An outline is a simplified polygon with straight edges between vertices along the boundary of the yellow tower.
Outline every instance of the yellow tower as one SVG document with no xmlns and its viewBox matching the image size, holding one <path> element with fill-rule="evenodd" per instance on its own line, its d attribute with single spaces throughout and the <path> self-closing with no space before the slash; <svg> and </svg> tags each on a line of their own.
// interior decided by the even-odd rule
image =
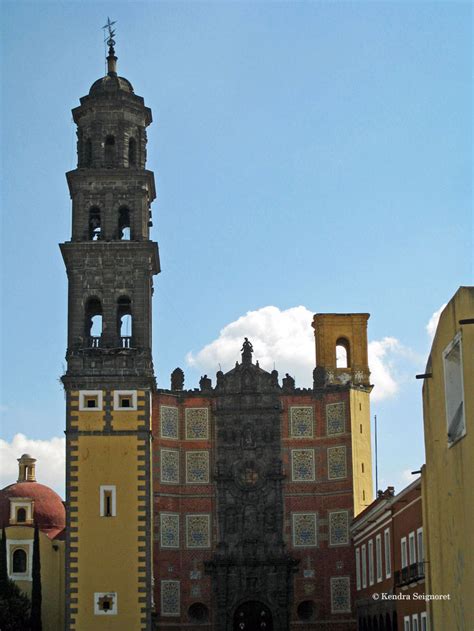
<svg viewBox="0 0 474 631">
<path fill-rule="evenodd" d="M 370 394 L 371 390 L 368 360 L 367 325 L 369 314 L 315 314 L 312 325 L 315 331 L 316 353 L 316 367 L 314 377 L 314 387 L 325 387 L 336 391 L 347 390 L 349 399 L 352 443 L 352 467 L 354 510 L 354 517 L 373 501 L 372 464 L 370 422 Z"/>
<path fill-rule="evenodd" d="M 155 386 L 151 350 L 151 300 L 153 275 L 159 272 L 158 245 L 149 239 L 150 205 L 155 197 L 154 174 L 146 169 L 146 128 L 151 122 L 151 113 L 127 79 L 117 76 L 112 30 L 109 39 L 108 74 L 94 83 L 73 114 L 78 130 L 78 168 L 66 174 L 73 204 L 72 239 L 60 245 L 69 280 L 69 302 L 67 368 L 63 381 L 67 396 L 66 449 L 67 502 L 68 515 L 66 552 L 66 629 L 80 631 L 111 630 L 138 631 L 151 629 L 152 590 L 151 394 Z"/>
</svg>

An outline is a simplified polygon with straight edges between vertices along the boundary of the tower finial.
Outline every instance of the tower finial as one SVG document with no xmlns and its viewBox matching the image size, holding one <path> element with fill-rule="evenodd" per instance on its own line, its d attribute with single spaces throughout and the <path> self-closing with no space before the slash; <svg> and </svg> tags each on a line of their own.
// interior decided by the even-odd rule
<svg viewBox="0 0 474 631">
<path fill-rule="evenodd" d="M 107 24 L 102 27 L 104 31 L 104 39 L 109 47 L 107 59 L 107 67 L 109 76 L 117 76 L 116 67 L 117 58 L 115 55 L 115 48 L 114 50 L 115 42 L 114 38 L 115 36 L 115 29 L 112 29 L 112 27 L 117 21 L 111 21 L 109 17 L 107 19 Z M 108 33 L 105 32 L 107 28 Z"/>
</svg>

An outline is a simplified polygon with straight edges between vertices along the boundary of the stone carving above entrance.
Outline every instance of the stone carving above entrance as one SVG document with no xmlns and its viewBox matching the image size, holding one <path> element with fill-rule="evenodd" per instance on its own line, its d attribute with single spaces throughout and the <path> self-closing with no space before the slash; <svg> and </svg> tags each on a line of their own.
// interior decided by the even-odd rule
<svg viewBox="0 0 474 631">
<path fill-rule="evenodd" d="M 223 631 L 257 628 L 248 625 L 256 618 L 268 626 L 262 628 L 282 631 L 287 628 L 292 579 L 291 574 L 297 563 L 287 553 L 283 539 L 283 473 L 280 430 L 281 424 L 280 390 L 277 371 L 269 373 L 252 362 L 253 345 L 246 337 L 242 347 L 242 361 L 226 374 L 219 372 L 217 378 L 214 418 L 217 432 L 215 479 L 217 488 L 218 540 L 217 551 L 212 560 L 206 564 L 207 571 L 213 576 L 213 587 L 216 598 L 217 628 Z M 262 611 L 266 613 L 262 619 L 258 618 Z"/>
</svg>

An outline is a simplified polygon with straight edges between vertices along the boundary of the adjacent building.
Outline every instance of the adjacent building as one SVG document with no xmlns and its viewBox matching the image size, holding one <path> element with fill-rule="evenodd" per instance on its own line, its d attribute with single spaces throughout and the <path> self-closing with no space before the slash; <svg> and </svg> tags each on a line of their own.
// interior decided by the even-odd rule
<svg viewBox="0 0 474 631">
<path fill-rule="evenodd" d="M 423 404 L 426 462 L 422 470 L 427 588 L 430 594 L 443 596 L 428 603 L 432 631 L 463 631 L 474 627 L 474 483 L 474 287 L 460 287 L 441 314 L 424 375 Z"/>
<path fill-rule="evenodd" d="M 356 567 L 356 612 L 359 631 L 428 631 L 428 617 L 425 598 L 425 565 L 423 533 L 421 479 L 418 478 L 398 494 L 394 495 L 394 488 L 390 487 L 384 492 L 380 491 L 376 500 L 354 520 L 351 527 Z"/>
<path fill-rule="evenodd" d="M 21 590 L 31 597 L 33 576 L 33 553 L 35 527 L 39 531 L 39 554 L 41 569 L 40 577 L 42 592 L 42 601 L 41 614 L 43 629 L 50 631 L 64 631 L 64 612 L 65 592 L 64 577 L 66 512 L 63 502 L 56 492 L 36 480 L 36 459 L 28 454 L 24 454 L 18 459 L 19 467 L 18 481 L 0 490 L 0 529 L 4 529 L 6 540 L 6 560 L 8 576 L 17 583 Z"/>
</svg>

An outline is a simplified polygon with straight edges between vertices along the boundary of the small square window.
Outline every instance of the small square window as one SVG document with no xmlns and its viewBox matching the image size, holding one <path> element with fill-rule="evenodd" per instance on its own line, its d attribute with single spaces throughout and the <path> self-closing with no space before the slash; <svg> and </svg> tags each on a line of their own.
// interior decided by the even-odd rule
<svg viewBox="0 0 474 631">
<path fill-rule="evenodd" d="M 103 399 L 103 395 L 102 391 L 96 390 L 98 391 L 80 391 L 79 396 L 79 411 L 98 411 L 102 410 Z"/>
<path fill-rule="evenodd" d="M 113 399 L 114 405 L 114 409 L 119 411 L 122 410 L 137 410 L 137 390 L 130 390 L 128 391 L 114 391 Z"/>
</svg>

